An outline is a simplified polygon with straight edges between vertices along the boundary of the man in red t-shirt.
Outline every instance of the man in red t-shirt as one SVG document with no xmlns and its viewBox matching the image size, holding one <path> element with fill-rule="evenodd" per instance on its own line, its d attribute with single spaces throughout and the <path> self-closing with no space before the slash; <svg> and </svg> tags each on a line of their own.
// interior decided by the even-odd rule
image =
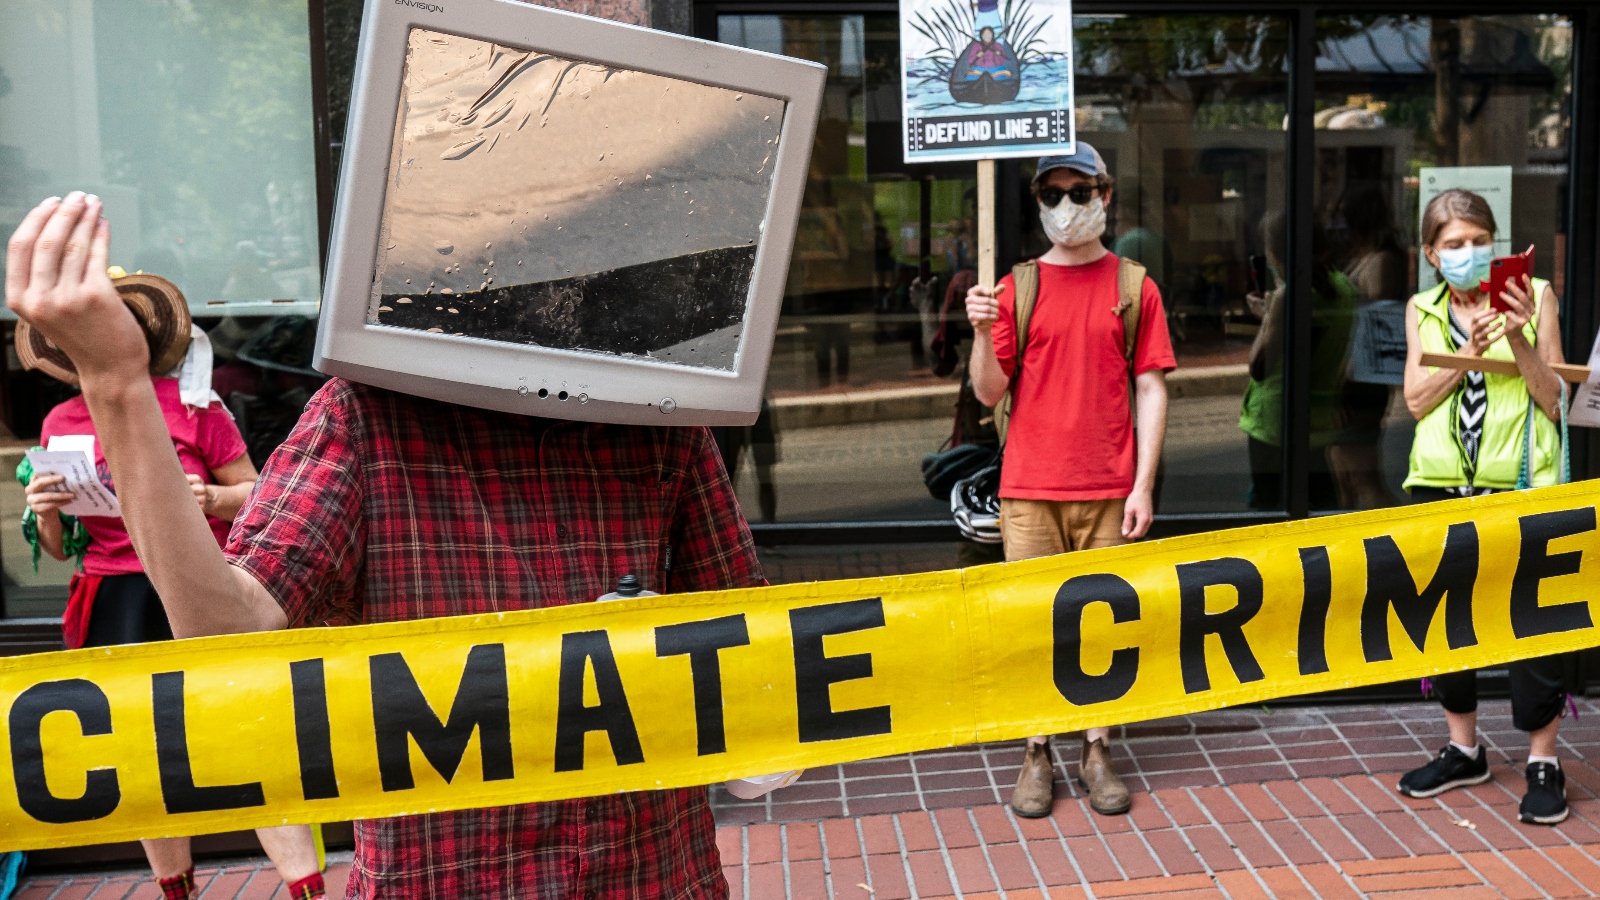
<svg viewBox="0 0 1600 900">
<path fill-rule="evenodd" d="M 1167 399 L 1164 373 L 1176 367 L 1159 290 L 1147 277 L 1144 282 L 1132 363 L 1133 401 L 1131 410 L 1123 317 L 1119 312 L 1119 260 L 1100 242 L 1114 183 L 1097 151 L 1080 140 L 1075 154 L 1042 158 L 1032 186 L 1052 248 L 1038 260 L 1039 284 L 1021 363 L 1017 360 L 1013 278 L 1007 275 L 996 288 L 974 287 L 967 294 L 967 311 L 976 333 L 969 367 L 977 399 L 992 407 L 1011 389 L 1012 407 L 1000 483 L 1001 525 L 1007 561 L 1122 544 L 1145 536 L 1153 517 L 1153 489 L 1164 436 Z M 1079 777 L 1097 813 L 1124 814 L 1131 806 L 1130 794 L 1110 764 L 1108 727 L 1085 732 Z M 1018 815 L 1033 818 L 1050 814 L 1054 777 L 1047 736 L 1031 737 L 1011 806 Z"/>
</svg>

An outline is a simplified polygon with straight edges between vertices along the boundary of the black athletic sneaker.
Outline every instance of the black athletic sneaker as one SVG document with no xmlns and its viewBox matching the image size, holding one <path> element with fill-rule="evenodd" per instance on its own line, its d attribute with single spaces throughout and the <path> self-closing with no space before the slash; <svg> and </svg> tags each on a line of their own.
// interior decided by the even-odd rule
<svg viewBox="0 0 1600 900">
<path fill-rule="evenodd" d="M 1484 783 L 1491 778 L 1485 748 L 1478 746 L 1476 759 L 1463 753 L 1452 744 L 1447 744 L 1433 761 L 1402 776 L 1397 787 L 1399 793 L 1414 798 L 1429 798 L 1454 788 Z"/>
<path fill-rule="evenodd" d="M 1528 790 L 1519 807 L 1519 818 L 1523 823 L 1550 825 L 1558 824 L 1568 817 L 1569 811 L 1566 798 L 1563 773 L 1559 765 L 1542 762 L 1528 764 L 1526 772 Z"/>
</svg>

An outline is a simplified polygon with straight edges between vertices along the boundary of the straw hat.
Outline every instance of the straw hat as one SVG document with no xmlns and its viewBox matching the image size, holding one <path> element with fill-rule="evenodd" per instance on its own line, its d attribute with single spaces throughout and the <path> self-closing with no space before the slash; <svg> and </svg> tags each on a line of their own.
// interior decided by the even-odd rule
<svg viewBox="0 0 1600 900">
<path fill-rule="evenodd" d="M 150 374 L 165 375 L 182 362 L 191 339 L 191 316 L 184 296 L 174 284 L 162 277 L 143 273 L 124 275 L 114 271 L 113 284 L 144 330 L 150 349 Z M 77 385 L 80 381 L 75 367 L 65 354 L 25 321 L 18 321 L 15 334 L 16 352 L 25 369 L 37 369 L 67 384 Z"/>
</svg>

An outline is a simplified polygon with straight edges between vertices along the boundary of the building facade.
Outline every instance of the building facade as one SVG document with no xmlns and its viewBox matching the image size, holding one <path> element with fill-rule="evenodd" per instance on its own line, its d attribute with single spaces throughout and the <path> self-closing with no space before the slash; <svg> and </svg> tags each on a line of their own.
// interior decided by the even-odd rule
<svg viewBox="0 0 1600 900">
<path fill-rule="evenodd" d="M 1417 249 L 1420 205 L 1445 186 L 1472 185 L 1501 199 L 1503 248 L 1537 247 L 1536 270 L 1560 295 L 1566 359 L 1584 362 L 1595 337 L 1600 197 L 1600 4 L 1549 5 L 1518 13 L 1486 3 L 1131 2 L 1076 2 L 1076 133 L 1100 149 L 1117 180 L 1106 241 L 1115 252 L 1141 260 L 1162 290 L 1178 359 L 1158 501 L 1158 532 L 1169 534 L 1406 503 L 1402 482 L 1414 427 L 1397 384 L 1404 300 L 1436 278 Z M 79 187 L 105 196 L 115 230 L 114 262 L 174 278 L 218 349 L 218 383 L 260 464 L 321 380 L 307 366 L 361 9 L 357 0 L 15 1 L 0 10 L 0 231 L 43 196 Z M 761 420 L 722 434 L 724 454 L 774 581 L 953 567 L 958 557 L 948 506 L 923 486 L 920 464 L 955 432 L 965 322 L 955 276 L 976 264 L 974 165 L 906 166 L 901 160 L 899 28 L 895 3 L 691 0 L 576 0 L 555 6 L 827 64 L 829 75 Z M 0 529 L 7 618 L 59 615 L 71 566 L 34 561 L 18 530 Z M 1031 161 L 999 165 L 998 244 L 1002 269 L 1046 248 L 1028 191 Z M 12 353 L 0 393 L 12 465 L 64 388 L 19 367 Z M 1572 445 L 1575 478 L 1597 469 L 1581 430 Z M 14 522 L 22 507 L 20 486 L 0 488 L 0 515 Z"/>
</svg>

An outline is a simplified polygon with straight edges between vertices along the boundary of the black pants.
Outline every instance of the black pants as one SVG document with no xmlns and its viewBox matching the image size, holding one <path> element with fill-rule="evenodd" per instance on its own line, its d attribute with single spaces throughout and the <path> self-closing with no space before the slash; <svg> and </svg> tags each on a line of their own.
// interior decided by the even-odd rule
<svg viewBox="0 0 1600 900">
<path fill-rule="evenodd" d="M 1514 727 L 1525 732 L 1533 732 L 1547 726 L 1559 716 L 1567 696 L 1563 654 L 1513 662 L 1507 665 Z M 1435 695 L 1445 710 L 1457 714 L 1474 713 L 1477 708 L 1477 672 L 1470 670 L 1431 677 Z"/>
<path fill-rule="evenodd" d="M 1513 724 L 1519 731 L 1532 732 L 1545 727 L 1559 716 L 1567 696 L 1565 673 L 1565 653 L 1539 658 L 1515 661 L 1507 665 L 1513 713 Z M 1435 695 L 1445 710 L 1459 714 L 1474 713 L 1477 708 L 1477 671 L 1463 671 L 1431 677 Z M 1455 498 L 1441 489 L 1417 487 L 1411 490 L 1412 502 L 1429 502 Z"/>
<path fill-rule="evenodd" d="M 95 647 L 171 640 L 173 635 L 160 599 L 147 576 L 142 573 L 104 576 L 92 606 L 84 647 Z"/>
</svg>

